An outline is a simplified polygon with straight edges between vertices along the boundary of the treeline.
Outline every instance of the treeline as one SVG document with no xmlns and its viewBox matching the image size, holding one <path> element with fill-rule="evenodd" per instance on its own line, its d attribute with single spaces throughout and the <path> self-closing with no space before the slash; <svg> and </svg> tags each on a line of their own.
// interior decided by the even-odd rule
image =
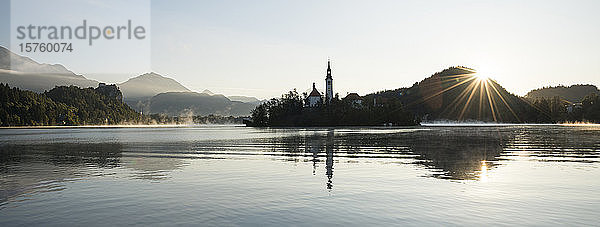
<svg viewBox="0 0 600 227">
<path fill-rule="evenodd" d="M 237 116 L 230 116 L 212 115 L 214 114 L 203 116 L 174 116 L 172 117 L 165 114 L 152 114 L 147 116 L 151 119 L 151 124 L 191 124 L 214 125 L 241 124 L 242 124 L 245 117 Z"/>
<path fill-rule="evenodd" d="M 600 103 L 595 85 L 582 85 L 569 87 L 573 96 L 579 96 L 580 102 L 573 102 L 559 96 L 543 97 L 523 97 L 510 93 L 494 80 L 478 77 L 473 70 L 463 67 L 450 67 L 406 88 L 382 91 L 358 97 L 361 103 L 357 105 L 356 99 L 350 100 L 340 99 L 336 96 L 329 104 L 312 107 L 307 107 L 306 97 L 300 97 L 296 91 L 292 91 L 277 99 L 273 99 L 255 108 L 252 112 L 251 121 L 246 125 L 257 126 L 347 126 L 386 125 L 413 125 L 423 121 L 449 120 L 454 121 L 468 121 L 473 120 L 487 122 L 518 123 L 560 123 L 579 122 L 600 123 Z"/>
<path fill-rule="evenodd" d="M 404 104 L 405 110 L 416 115 L 424 121 L 446 120 L 459 121 L 465 121 L 474 120 L 488 122 L 519 123 L 552 123 L 575 122 L 600 122 L 597 97 L 593 92 L 597 91 L 596 86 L 586 85 L 575 85 L 568 88 L 572 91 L 578 91 L 568 93 L 581 97 L 578 102 L 574 103 L 558 95 L 546 97 L 533 97 L 529 96 L 521 97 L 510 93 L 494 80 L 490 79 L 483 80 L 479 79 L 470 71 L 463 67 L 450 67 L 406 88 L 388 90 L 366 95 L 365 99 L 381 98 L 397 100 Z"/>
<path fill-rule="evenodd" d="M 393 97 L 370 95 L 363 97 L 360 106 L 348 100 L 341 100 L 336 96 L 328 105 L 320 104 L 314 107 L 307 107 L 305 99 L 298 95 L 296 91 L 292 91 L 277 99 L 273 99 L 258 106 L 252 111 L 251 122 L 248 122 L 248 126 L 368 126 L 389 124 L 394 125 L 417 125 L 424 116 L 415 114 L 407 110 L 406 106 L 399 96 Z M 559 97 L 547 98 L 525 98 L 513 96 L 506 96 L 505 100 L 511 108 L 495 108 L 495 120 L 487 113 L 478 113 L 479 108 L 472 106 L 467 106 L 464 116 L 470 116 L 461 120 L 482 120 L 491 122 L 522 123 L 562 123 L 577 122 L 600 123 L 600 98 L 596 93 L 591 93 L 584 98 L 580 104 L 573 104 Z M 483 105 L 489 105 L 484 100 Z M 477 119 L 476 116 L 485 117 Z M 377 104 L 378 100 L 383 103 Z"/>
<path fill-rule="evenodd" d="M 17 88 L 10 88 L 8 85 L 0 83 L 0 125 L 5 126 L 28 126 L 51 125 L 75 125 L 80 120 L 76 114 L 78 108 L 61 103 L 57 103 L 47 96 L 30 91 L 22 91 Z"/>
<path fill-rule="evenodd" d="M 583 98 L 582 103 L 581 109 L 575 108 L 574 111 L 574 115 L 583 121 L 588 121 L 598 123 L 600 123 L 600 97 L 597 93 L 593 93 Z"/>
<path fill-rule="evenodd" d="M 0 126 L 37 126 L 60 125 L 93 125 L 116 124 L 131 124 L 145 122 L 149 120 L 138 113 L 122 102 L 119 98 L 121 94 L 120 91 L 113 95 L 105 95 L 107 90 L 103 88 L 81 88 L 74 86 L 59 86 L 52 89 L 41 94 L 29 91 L 24 91 L 17 88 L 12 88 L 5 84 L 0 84 Z"/>
<path fill-rule="evenodd" d="M 239 117 L 211 115 L 205 116 L 194 116 L 176 117 L 160 114 L 144 115 L 135 111 L 122 101 L 122 94 L 115 85 L 102 85 L 97 88 L 81 88 L 74 86 L 59 86 L 40 94 L 30 91 L 25 91 L 18 88 L 12 88 L 6 84 L 0 83 L 0 126 L 49 126 L 102 125 L 135 124 L 241 124 L 243 119 Z"/>
<path fill-rule="evenodd" d="M 415 118 L 412 114 L 405 111 L 399 101 L 388 101 L 384 103 L 377 104 L 372 102 L 366 102 L 358 105 L 350 100 L 340 100 L 337 94 L 329 103 L 325 104 L 321 103 L 312 107 L 307 107 L 306 97 L 302 97 L 294 90 L 277 99 L 272 99 L 256 107 L 252 112 L 250 126 L 296 126 L 300 127 L 309 126 L 368 126 L 389 124 L 394 125 L 415 125 L 419 123 L 419 119 Z"/>
<path fill-rule="evenodd" d="M 529 119 L 536 119 L 537 122 L 544 123 L 560 123 L 577 122 L 600 123 L 600 97 L 595 93 L 590 93 L 581 100 L 581 103 L 572 103 L 557 96 L 550 98 L 525 98 L 532 106 L 534 108 L 527 113 Z"/>
</svg>

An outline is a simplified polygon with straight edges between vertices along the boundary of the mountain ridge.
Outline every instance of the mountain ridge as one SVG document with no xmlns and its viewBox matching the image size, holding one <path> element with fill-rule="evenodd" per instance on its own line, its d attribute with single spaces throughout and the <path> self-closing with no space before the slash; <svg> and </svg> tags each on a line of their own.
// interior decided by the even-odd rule
<svg viewBox="0 0 600 227">
<path fill-rule="evenodd" d="M 83 88 L 98 86 L 98 81 L 88 79 L 81 75 L 78 75 L 71 71 L 61 64 L 49 64 L 39 63 L 30 58 L 18 55 L 5 48 L 0 45 L 0 81 L 25 90 L 29 90 L 40 93 L 51 89 L 57 86 L 66 86 L 75 85 Z"/>
<path fill-rule="evenodd" d="M 259 100 L 253 97 L 233 96 L 235 101 L 221 94 L 216 94 L 208 90 L 204 90 L 205 95 L 194 95 L 202 93 L 195 93 L 174 79 L 159 74 L 155 72 L 149 72 L 130 78 L 124 82 L 117 84 L 123 95 L 123 102 L 139 112 L 149 113 L 151 109 L 161 109 L 152 105 L 155 96 L 165 93 L 169 94 L 160 96 L 157 100 L 162 100 L 166 97 L 174 96 L 173 92 L 190 93 L 182 96 L 188 103 L 179 102 L 177 108 L 169 110 L 168 114 L 177 115 L 186 109 L 205 114 L 232 113 L 236 115 L 247 115 L 256 102 L 241 105 L 238 101 L 247 100 L 252 101 Z M 97 87 L 100 82 L 95 80 L 88 79 L 69 70 L 61 64 L 51 64 L 39 63 L 30 58 L 18 55 L 5 48 L 0 46 L 0 81 L 14 87 L 39 93 L 45 92 L 61 86 L 76 86 L 82 88 Z M 212 106 L 200 107 L 199 102 L 208 105 L 214 104 L 223 109 Z M 192 100 L 188 97 L 195 97 L 202 100 Z M 208 100 L 221 100 L 216 102 Z M 158 111 L 152 113 L 162 113 Z"/>
<path fill-rule="evenodd" d="M 24 73 L 39 74 L 57 74 L 66 76 L 70 76 L 78 78 L 85 78 L 81 75 L 78 75 L 71 71 L 61 64 L 55 64 L 39 63 L 28 57 L 18 55 L 12 52 L 4 47 L 0 46 L 0 69 L 15 71 Z"/>
<path fill-rule="evenodd" d="M 594 85 L 588 84 L 577 84 L 575 85 L 565 86 L 561 85 L 559 86 L 545 87 L 532 90 L 527 93 L 524 97 L 531 98 L 552 98 L 557 96 L 563 99 L 572 103 L 576 103 L 580 102 L 588 95 L 592 93 L 600 94 L 600 90 Z"/>
<path fill-rule="evenodd" d="M 164 92 L 150 98 L 147 110 L 150 113 L 164 113 L 173 116 L 180 116 L 203 115 L 216 114 L 224 116 L 248 116 L 255 105 L 250 103 L 245 103 L 231 100 L 225 96 L 221 95 L 210 95 L 205 93 L 191 92 Z"/>
<path fill-rule="evenodd" d="M 140 75 L 129 79 L 123 83 L 117 84 L 123 93 L 125 98 L 134 98 L 151 97 L 161 93 L 168 92 L 191 92 L 188 88 L 182 85 L 174 79 L 163 76 L 154 72 L 148 72 Z"/>
</svg>

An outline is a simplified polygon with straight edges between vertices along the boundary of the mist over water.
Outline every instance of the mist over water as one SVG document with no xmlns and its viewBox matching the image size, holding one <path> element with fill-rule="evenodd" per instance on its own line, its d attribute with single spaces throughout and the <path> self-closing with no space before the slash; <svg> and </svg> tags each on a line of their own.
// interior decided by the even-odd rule
<svg viewBox="0 0 600 227">
<path fill-rule="evenodd" d="M 361 225 L 596 225 L 600 194 L 600 126 L 522 125 L 450 126 L 397 128 L 381 127 L 259 129 L 236 126 L 133 128 L 0 129 L 0 225 L 158 225 L 323 225 L 328 224 Z"/>
</svg>

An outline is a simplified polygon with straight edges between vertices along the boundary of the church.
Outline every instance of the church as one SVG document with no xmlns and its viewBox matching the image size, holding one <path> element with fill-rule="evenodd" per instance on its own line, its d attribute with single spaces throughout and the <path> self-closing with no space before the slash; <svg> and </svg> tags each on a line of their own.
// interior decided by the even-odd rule
<svg viewBox="0 0 600 227">
<path fill-rule="evenodd" d="M 319 106 L 317 105 L 324 103 L 322 102 L 330 103 L 332 98 L 333 98 L 333 81 L 331 73 L 331 65 L 329 60 L 328 59 L 327 66 L 327 74 L 325 80 L 326 84 L 325 91 L 325 97 L 324 101 L 320 93 L 316 88 L 315 83 L 313 83 L 313 87 L 311 92 L 310 93 L 307 98 L 306 103 L 308 107 L 312 107 Z"/>
</svg>

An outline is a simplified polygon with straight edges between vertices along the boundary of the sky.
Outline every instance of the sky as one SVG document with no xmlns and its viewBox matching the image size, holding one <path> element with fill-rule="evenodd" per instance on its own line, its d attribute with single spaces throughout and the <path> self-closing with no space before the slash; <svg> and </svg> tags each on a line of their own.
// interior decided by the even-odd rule
<svg viewBox="0 0 600 227">
<path fill-rule="evenodd" d="M 600 1 L 473 1 L 467 0 L 445 1 L 347 1 L 264 1 L 198 1 L 156 0 L 150 2 L 151 34 L 150 69 L 140 67 L 139 75 L 148 70 L 173 78 L 194 91 L 210 90 L 219 94 L 254 96 L 260 98 L 276 97 L 294 88 L 301 92 L 309 91 L 313 82 L 323 91 L 327 59 L 331 59 L 334 91 L 343 97 L 349 92 L 356 92 L 361 95 L 382 90 L 406 87 L 450 66 L 465 66 L 473 68 L 497 81 L 510 92 L 520 95 L 526 94 L 529 90 L 546 86 L 581 84 L 600 84 Z M 122 82 L 136 74 L 84 75 L 97 80 L 111 83 Z M 86 63 L 95 59 L 81 58 L 62 64 L 78 73 L 86 73 Z M 6 46 L 12 31 L 4 18 L 0 27 L 0 45 Z"/>
</svg>

